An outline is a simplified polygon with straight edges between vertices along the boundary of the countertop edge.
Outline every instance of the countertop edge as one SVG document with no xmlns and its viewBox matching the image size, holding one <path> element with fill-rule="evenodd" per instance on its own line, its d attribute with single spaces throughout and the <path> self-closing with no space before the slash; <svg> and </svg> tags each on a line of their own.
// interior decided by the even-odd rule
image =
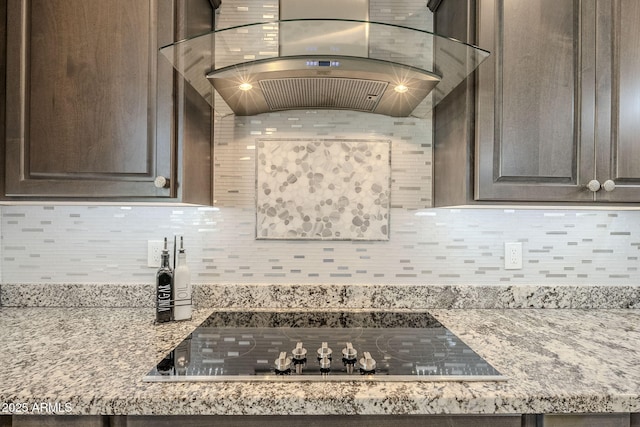
<svg viewBox="0 0 640 427">
<path fill-rule="evenodd" d="M 640 285 L 552 285 L 520 284 L 468 285 L 430 284 L 419 285 L 343 284 L 253 284 L 193 284 L 193 298 L 195 307 L 208 308 L 307 308 L 311 307 L 393 309 L 432 308 L 490 309 L 507 308 L 565 308 L 588 309 L 640 308 Z M 155 289 L 152 283 L 126 284 L 114 283 L 60 284 L 38 283 L 7 283 L 0 286 L 0 307 L 155 307 Z"/>
</svg>

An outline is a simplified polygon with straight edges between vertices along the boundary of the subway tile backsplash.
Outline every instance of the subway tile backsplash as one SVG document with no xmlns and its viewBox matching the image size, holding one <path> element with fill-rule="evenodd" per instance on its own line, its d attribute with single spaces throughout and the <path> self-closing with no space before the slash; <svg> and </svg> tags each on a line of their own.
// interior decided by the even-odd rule
<svg viewBox="0 0 640 427">
<path fill-rule="evenodd" d="M 397 118 L 346 111 L 289 111 L 244 118 L 226 115 L 217 98 L 214 149 L 216 208 L 117 206 L 1 206 L 0 282 L 7 284 L 38 283 L 92 284 L 153 284 L 156 268 L 147 268 L 147 241 L 183 234 L 194 284 L 348 284 L 575 285 L 637 284 L 640 249 L 640 211 L 488 209 L 431 209 L 432 123 L 427 119 Z M 389 140 L 391 147 L 391 177 L 389 241 L 352 241 L 256 240 L 255 190 L 256 186 L 256 143 L 262 139 L 336 139 Z M 370 0 L 370 20 L 429 30 L 433 22 L 423 0 L 390 1 Z M 224 2 L 217 19 L 219 29 L 277 18 L 278 1 L 248 0 L 242 4 Z M 523 269 L 504 270 L 504 242 L 523 242 Z M 242 31 L 228 40 L 230 55 L 248 55 L 251 46 L 242 45 Z M 261 34 L 268 47 L 277 45 L 277 32 L 265 25 Z M 391 54 L 404 46 L 406 40 L 388 40 Z"/>
<path fill-rule="evenodd" d="M 241 207 L 201 208 L 196 207 L 84 206 L 3 206 L 2 211 L 2 283 L 153 283 L 156 269 L 146 267 L 146 240 L 184 234 L 193 283 L 403 284 L 637 284 L 640 251 L 640 211 L 620 211 L 465 209 L 391 209 L 390 241 L 273 241 L 255 240 L 255 213 L 253 209 Z M 507 270 L 503 269 L 504 242 L 518 241 L 523 243 L 523 270 Z"/>
</svg>

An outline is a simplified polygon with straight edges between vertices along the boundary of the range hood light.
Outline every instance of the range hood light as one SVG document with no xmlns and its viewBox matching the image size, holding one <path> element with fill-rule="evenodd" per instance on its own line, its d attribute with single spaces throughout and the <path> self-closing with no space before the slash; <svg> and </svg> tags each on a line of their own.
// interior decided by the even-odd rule
<svg viewBox="0 0 640 427">
<path fill-rule="evenodd" d="M 406 93 L 409 89 L 406 85 L 402 84 L 399 84 L 395 86 L 394 89 L 397 93 Z"/>
<path fill-rule="evenodd" d="M 252 89 L 253 87 L 254 86 L 250 83 L 246 82 L 242 83 L 241 83 L 238 88 L 243 91 L 248 91 Z"/>
</svg>

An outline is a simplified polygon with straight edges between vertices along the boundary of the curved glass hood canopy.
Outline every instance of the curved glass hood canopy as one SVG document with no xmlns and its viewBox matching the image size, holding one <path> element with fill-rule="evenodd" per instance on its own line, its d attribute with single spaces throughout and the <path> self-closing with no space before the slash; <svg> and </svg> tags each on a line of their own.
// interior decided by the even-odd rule
<svg viewBox="0 0 640 427">
<path fill-rule="evenodd" d="M 220 115 L 250 115 L 290 109 L 343 109 L 369 112 L 401 117 L 426 117 L 433 107 L 474 71 L 481 62 L 489 56 L 489 52 L 456 40 L 413 28 L 367 21 L 328 19 L 297 19 L 266 22 L 221 29 L 163 47 L 160 51 L 213 108 Z"/>
</svg>

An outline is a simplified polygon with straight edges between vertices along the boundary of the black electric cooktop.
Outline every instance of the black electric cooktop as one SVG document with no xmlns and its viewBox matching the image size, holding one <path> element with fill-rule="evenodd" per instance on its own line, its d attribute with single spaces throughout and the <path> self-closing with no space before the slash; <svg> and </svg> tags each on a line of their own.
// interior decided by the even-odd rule
<svg viewBox="0 0 640 427">
<path fill-rule="evenodd" d="M 358 381 L 362 380 L 403 381 L 497 381 L 507 379 L 428 313 L 424 312 L 214 312 L 145 376 L 143 380 L 156 382 L 225 381 Z"/>
</svg>

